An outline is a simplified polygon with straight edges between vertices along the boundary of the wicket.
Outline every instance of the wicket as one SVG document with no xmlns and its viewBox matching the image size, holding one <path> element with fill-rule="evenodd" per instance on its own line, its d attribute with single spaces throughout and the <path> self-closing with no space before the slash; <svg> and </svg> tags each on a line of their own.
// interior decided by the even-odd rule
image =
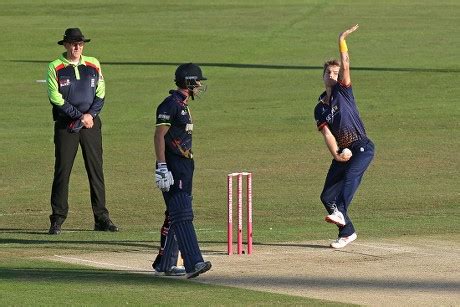
<svg viewBox="0 0 460 307">
<path fill-rule="evenodd" d="M 228 174 L 227 179 L 228 195 L 227 199 L 228 205 L 228 226 L 227 230 L 228 236 L 228 255 L 233 254 L 233 183 L 233 177 L 237 177 L 237 210 L 238 214 L 237 249 L 237 254 L 243 254 L 242 225 L 243 227 L 243 176 L 246 176 L 247 182 L 247 193 L 246 197 L 247 205 L 247 254 L 252 254 L 252 241 L 253 237 L 252 228 L 252 173 L 248 172 L 239 172 L 237 173 L 232 173 Z"/>
</svg>

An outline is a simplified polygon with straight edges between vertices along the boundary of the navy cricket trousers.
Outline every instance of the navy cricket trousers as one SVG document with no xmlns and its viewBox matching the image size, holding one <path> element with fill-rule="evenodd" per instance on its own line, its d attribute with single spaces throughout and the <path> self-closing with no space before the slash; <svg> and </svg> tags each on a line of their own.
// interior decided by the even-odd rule
<svg viewBox="0 0 460 307">
<path fill-rule="evenodd" d="M 340 162 L 333 160 L 328 172 L 325 182 L 323 190 L 321 194 L 321 200 L 330 215 L 336 207 L 344 216 L 346 225 L 342 227 L 339 226 L 339 237 L 345 237 L 349 236 L 355 232 L 354 227 L 348 213 L 349 206 L 366 170 L 374 157 L 374 144 L 370 139 L 357 141 L 350 146 L 353 155 L 349 161 L 345 162 Z"/>
<path fill-rule="evenodd" d="M 163 192 L 163 196 L 167 207 L 166 215 L 168 220 L 169 228 L 167 236 L 164 241 L 164 251 L 158 266 L 159 271 L 166 271 L 177 264 L 178 250 L 180 250 L 184 261 L 184 265 L 187 273 L 193 271 L 196 263 L 204 261 L 199 247 L 193 223 L 192 196 L 192 184 L 194 168 L 194 160 L 172 155 L 166 157 L 168 168 L 172 173 L 174 178 L 174 184 L 168 192 Z"/>
</svg>

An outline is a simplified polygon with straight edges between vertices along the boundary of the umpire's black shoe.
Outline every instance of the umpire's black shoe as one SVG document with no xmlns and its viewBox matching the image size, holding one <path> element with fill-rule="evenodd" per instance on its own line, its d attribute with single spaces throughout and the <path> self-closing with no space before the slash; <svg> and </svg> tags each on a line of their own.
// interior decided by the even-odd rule
<svg viewBox="0 0 460 307">
<path fill-rule="evenodd" d="M 118 232 L 119 230 L 119 229 L 110 219 L 105 221 L 100 222 L 96 222 L 94 228 L 95 231 L 103 231 Z"/>
<path fill-rule="evenodd" d="M 50 228 L 48 233 L 51 235 L 59 235 L 61 232 L 61 225 L 59 223 L 55 222 L 51 224 Z"/>
</svg>

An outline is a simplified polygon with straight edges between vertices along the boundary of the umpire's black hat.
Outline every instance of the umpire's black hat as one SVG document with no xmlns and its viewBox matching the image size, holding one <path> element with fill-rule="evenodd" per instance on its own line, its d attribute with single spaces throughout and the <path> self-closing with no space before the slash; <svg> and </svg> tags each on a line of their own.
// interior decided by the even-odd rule
<svg viewBox="0 0 460 307">
<path fill-rule="evenodd" d="M 86 39 L 79 28 L 69 28 L 65 30 L 65 33 L 63 39 L 59 41 L 58 42 L 59 45 L 63 45 L 66 42 L 89 42 L 90 40 L 91 39 Z"/>
</svg>

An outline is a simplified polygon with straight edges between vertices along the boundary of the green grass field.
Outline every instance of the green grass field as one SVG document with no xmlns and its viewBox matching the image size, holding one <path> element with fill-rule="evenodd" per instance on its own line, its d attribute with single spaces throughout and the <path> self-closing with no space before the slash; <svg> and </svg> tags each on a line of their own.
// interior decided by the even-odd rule
<svg viewBox="0 0 460 307">
<path fill-rule="evenodd" d="M 174 70 L 178 64 L 191 61 L 200 64 L 208 80 L 208 93 L 191 104 L 195 125 L 194 146 L 196 166 L 194 185 L 195 224 L 199 240 L 206 243 L 226 245 L 226 173 L 247 169 L 254 172 L 254 244 L 275 242 L 315 240 L 335 236 L 336 230 L 323 222 L 325 212 L 318 198 L 331 158 L 313 121 L 313 109 L 323 88 L 321 77 L 323 60 L 338 56 L 336 36 L 348 26 L 359 23 L 361 28 L 348 39 L 355 96 L 368 133 L 376 145 L 376 156 L 351 206 L 351 215 L 362 239 L 434 235 L 457 238 L 459 233 L 460 118 L 459 93 L 460 4 L 456 0 L 398 1 L 316 1 L 312 0 L 226 1 L 86 1 L 17 0 L 0 2 L 0 25 L 3 30 L 0 42 L 0 98 L 1 172 L 0 195 L 0 305 L 108 305 L 110 299 L 116 305 L 182 304 L 225 305 L 277 305 L 281 304 L 304 305 L 325 303 L 303 298 L 221 287 L 59 264 L 35 258 L 62 252 L 116 251 L 146 249 L 156 252 L 164 207 L 160 192 L 154 186 L 153 173 L 154 157 L 152 141 L 156 107 L 173 87 Z M 53 174 L 54 154 L 52 117 L 44 83 L 35 82 L 45 78 L 46 65 L 64 50 L 56 44 L 67 27 L 78 27 L 92 40 L 85 48 L 85 54 L 97 57 L 102 63 L 107 87 L 106 104 L 103 111 L 104 164 L 108 205 L 112 218 L 123 230 L 118 234 L 85 232 L 93 227 L 87 180 L 81 157 L 77 158 L 72 174 L 70 192 L 70 213 L 59 237 L 48 237 L 49 196 Z"/>
</svg>

